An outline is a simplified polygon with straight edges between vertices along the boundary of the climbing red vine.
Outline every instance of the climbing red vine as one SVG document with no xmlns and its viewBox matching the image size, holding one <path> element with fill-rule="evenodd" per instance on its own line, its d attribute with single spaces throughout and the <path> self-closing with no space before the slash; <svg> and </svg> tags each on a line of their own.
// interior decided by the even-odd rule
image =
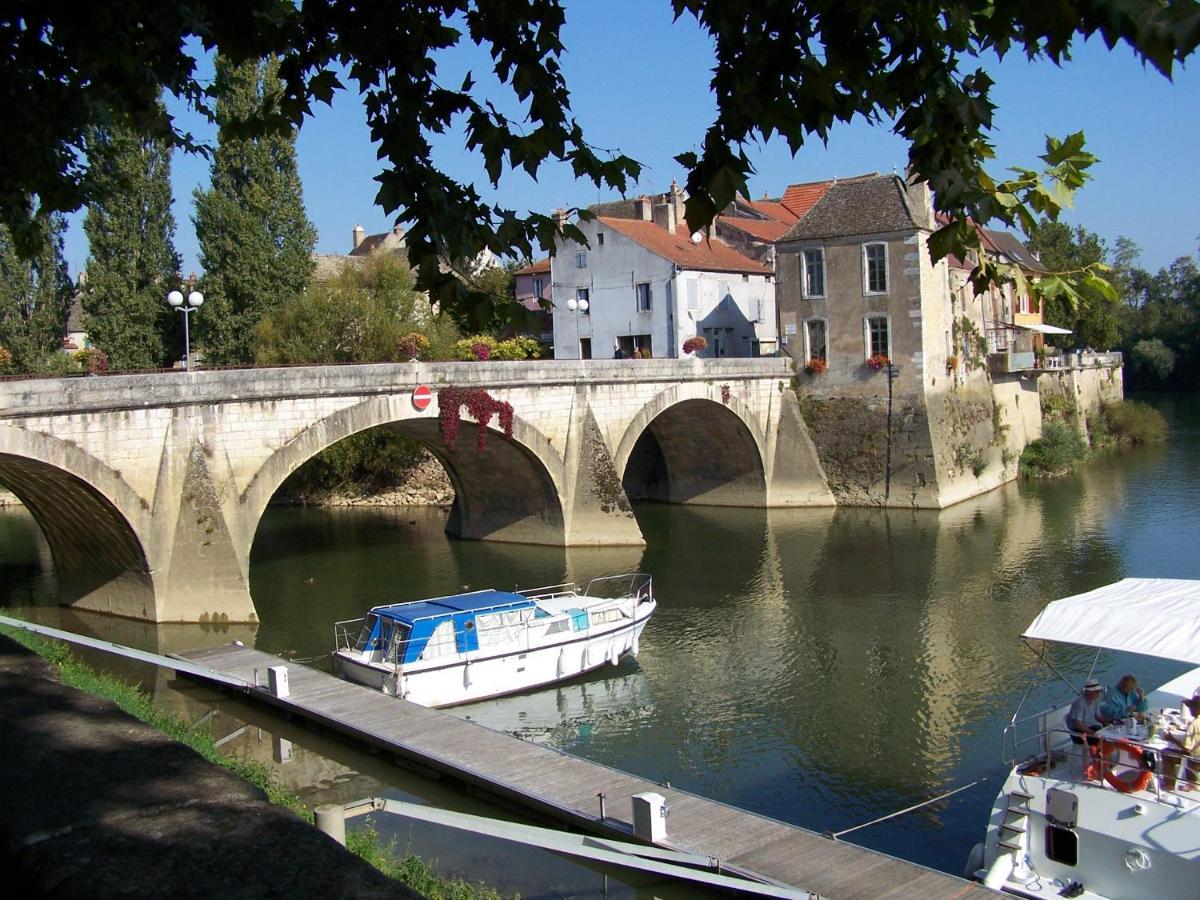
<svg viewBox="0 0 1200 900">
<path fill-rule="evenodd" d="M 460 409 L 465 406 L 467 412 L 479 425 L 477 432 L 477 451 L 485 451 L 487 427 L 493 415 L 497 415 L 502 429 L 508 438 L 512 438 L 513 408 L 508 402 L 496 400 L 482 389 L 467 389 L 449 387 L 438 390 L 439 426 L 443 442 L 450 450 L 455 449 L 460 421 Z"/>
</svg>

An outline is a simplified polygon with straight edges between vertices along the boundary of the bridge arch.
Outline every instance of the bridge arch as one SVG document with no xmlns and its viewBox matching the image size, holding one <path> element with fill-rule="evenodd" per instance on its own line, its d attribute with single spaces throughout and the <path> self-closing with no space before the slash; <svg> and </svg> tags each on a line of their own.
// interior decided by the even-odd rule
<svg viewBox="0 0 1200 900">
<path fill-rule="evenodd" d="M 70 443 L 44 434 L 0 425 L 0 483 L 18 497 L 41 529 L 53 557 L 60 602 L 136 618 L 151 618 L 157 615 L 152 559 L 148 558 L 144 533 L 150 521 L 149 507 L 111 467 Z"/>
<path fill-rule="evenodd" d="M 721 396 L 721 389 L 709 383 L 680 385 L 663 392 L 639 410 L 624 433 L 613 462 L 628 494 L 634 499 L 659 499 L 667 502 L 725 506 L 758 507 L 767 505 L 766 458 L 767 440 L 753 412 L 734 396 Z"/>
<path fill-rule="evenodd" d="M 247 549 L 267 504 L 287 477 L 318 453 L 344 439 L 375 427 L 388 427 L 424 445 L 445 468 L 456 495 L 447 524 L 447 532 L 463 538 L 560 545 L 565 542 L 564 513 L 560 497 L 564 471 L 564 459 L 538 430 L 514 415 L 511 440 L 495 429 L 489 429 L 484 452 L 476 449 L 478 425 L 463 419 L 454 450 L 443 445 L 437 417 L 416 414 L 400 406 L 394 397 L 378 397 L 367 400 L 322 419 L 279 449 L 262 465 L 241 496 L 248 528 Z"/>
</svg>

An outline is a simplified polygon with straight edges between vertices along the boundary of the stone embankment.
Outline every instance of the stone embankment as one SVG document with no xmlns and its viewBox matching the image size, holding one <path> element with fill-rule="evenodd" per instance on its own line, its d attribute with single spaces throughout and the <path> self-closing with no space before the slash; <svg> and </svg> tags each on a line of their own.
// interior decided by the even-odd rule
<svg viewBox="0 0 1200 900">
<path fill-rule="evenodd" d="M 367 494 L 352 494 L 334 493 L 314 498 L 301 498 L 277 496 L 277 502 L 288 504 L 300 504 L 329 507 L 373 506 L 429 506 L 450 507 L 454 501 L 455 493 L 443 467 L 434 457 L 430 456 L 410 470 L 396 487 L 390 490 Z"/>
<path fill-rule="evenodd" d="M 383 875 L 286 809 L 270 804 L 260 790 L 127 714 L 107 700 L 60 684 L 55 666 L 0 635 L 0 797 L 0 859 L 10 891 L 19 896 L 110 897 L 250 897 L 285 896 L 415 898 L 419 895 Z"/>
</svg>

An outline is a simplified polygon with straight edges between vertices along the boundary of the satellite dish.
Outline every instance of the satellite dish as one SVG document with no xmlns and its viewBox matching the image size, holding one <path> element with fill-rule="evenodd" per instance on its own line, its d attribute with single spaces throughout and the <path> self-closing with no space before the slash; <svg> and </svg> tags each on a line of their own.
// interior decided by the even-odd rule
<svg viewBox="0 0 1200 900">
<path fill-rule="evenodd" d="M 699 244 L 703 241 L 704 237 L 702 232 L 697 231 L 691 234 L 690 240 L 694 244 Z"/>
</svg>

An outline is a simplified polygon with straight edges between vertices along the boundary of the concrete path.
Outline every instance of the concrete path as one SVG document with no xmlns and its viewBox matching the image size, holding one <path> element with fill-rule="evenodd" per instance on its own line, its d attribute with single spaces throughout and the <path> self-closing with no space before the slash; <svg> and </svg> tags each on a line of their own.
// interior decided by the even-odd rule
<svg viewBox="0 0 1200 900">
<path fill-rule="evenodd" d="M 278 897 L 317 896 L 371 898 L 419 897 L 351 854 L 285 809 L 271 805 L 257 788 L 119 710 L 113 703 L 60 684 L 54 666 L 0 635 L 0 854 L 8 892 L 26 896 L 115 897 Z"/>
</svg>

